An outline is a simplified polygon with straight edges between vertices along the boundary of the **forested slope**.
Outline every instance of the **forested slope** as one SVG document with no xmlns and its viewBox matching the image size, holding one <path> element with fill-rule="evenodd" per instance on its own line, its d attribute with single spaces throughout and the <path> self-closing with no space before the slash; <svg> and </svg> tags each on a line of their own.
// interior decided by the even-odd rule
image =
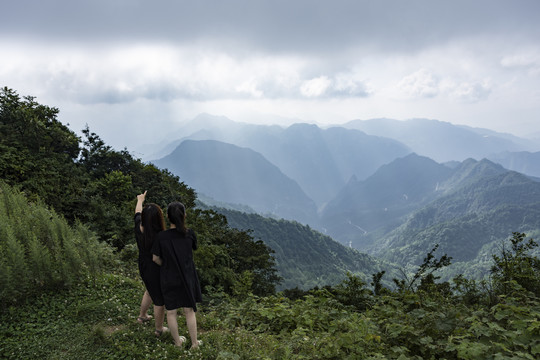
<svg viewBox="0 0 540 360">
<path fill-rule="evenodd" d="M 384 269 L 389 271 L 391 266 L 368 255 L 351 248 L 346 247 L 325 235 L 297 222 L 267 218 L 258 215 L 220 208 L 215 208 L 216 211 L 226 216 L 230 226 L 241 230 L 253 230 L 251 234 L 254 238 L 263 240 L 275 253 L 276 266 L 283 279 L 280 288 L 289 288 L 298 287 L 305 290 L 318 286 L 334 285 L 344 280 L 346 272 L 350 272 L 368 282 L 371 275 Z"/>
</svg>

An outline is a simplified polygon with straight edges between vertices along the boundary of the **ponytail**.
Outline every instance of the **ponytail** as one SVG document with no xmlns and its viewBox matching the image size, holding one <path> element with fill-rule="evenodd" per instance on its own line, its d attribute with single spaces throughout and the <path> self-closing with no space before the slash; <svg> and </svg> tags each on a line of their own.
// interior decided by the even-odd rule
<svg viewBox="0 0 540 360">
<path fill-rule="evenodd" d="M 186 234 L 187 230 L 185 224 L 185 213 L 186 215 L 185 206 L 180 202 L 173 202 L 168 205 L 167 214 L 170 222 L 176 226 L 176 230 L 182 234 Z"/>
</svg>

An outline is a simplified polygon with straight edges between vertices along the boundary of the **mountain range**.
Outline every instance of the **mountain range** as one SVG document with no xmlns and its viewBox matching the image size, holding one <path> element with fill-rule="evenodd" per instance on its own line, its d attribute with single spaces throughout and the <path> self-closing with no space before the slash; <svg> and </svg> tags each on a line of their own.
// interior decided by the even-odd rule
<svg viewBox="0 0 540 360">
<path fill-rule="evenodd" d="M 406 145 L 419 155 L 428 157 L 438 162 L 457 161 L 462 161 L 468 158 L 480 159 L 492 156 L 503 151 L 509 152 L 526 151 L 538 151 L 540 147 L 537 141 L 517 137 L 509 134 L 495 132 L 490 130 L 465 126 L 457 126 L 447 122 L 425 119 L 412 119 L 405 121 L 401 121 L 389 119 L 373 119 L 369 120 L 354 120 L 342 125 L 346 128 L 361 130 L 367 134 L 392 138 Z"/>
<path fill-rule="evenodd" d="M 185 140 L 215 140 L 250 149 L 259 153 L 270 162 L 275 165 L 287 176 L 297 182 L 304 192 L 321 208 L 337 194 L 353 175 L 363 179 L 370 175 L 380 166 L 412 151 L 408 147 L 392 139 L 368 135 L 360 131 L 338 127 L 323 129 L 311 124 L 295 124 L 286 128 L 272 126 L 238 123 L 225 118 L 203 114 L 184 126 L 178 133 L 178 139 L 168 144 L 161 150 L 149 156 L 159 159 L 170 153 Z M 149 152 L 142 149 L 143 154 Z"/>
<path fill-rule="evenodd" d="M 298 221 L 344 244 L 402 265 L 420 262 L 431 246 L 440 244 L 439 251 L 444 251 L 462 264 L 476 261 L 498 242 L 510 236 L 512 231 L 525 231 L 535 234 L 540 228 L 540 192 L 538 152 L 540 146 L 533 141 L 491 131 L 460 126 L 434 120 L 418 119 L 399 121 L 387 119 L 355 120 L 341 126 L 324 128 L 311 124 L 296 124 L 286 127 L 238 123 L 223 117 L 201 115 L 174 134 L 176 138 L 153 155 L 155 164 L 168 169 L 199 192 L 220 202 L 251 208 L 261 215 Z"/>
<path fill-rule="evenodd" d="M 351 183 L 343 195 L 327 209 L 324 217 L 334 228 L 328 233 L 338 240 L 351 242 L 355 247 L 396 263 L 420 263 L 427 249 L 440 245 L 439 250 L 453 257 L 455 261 L 470 261 L 475 259 L 484 245 L 502 241 L 515 231 L 533 233 L 540 229 L 540 182 L 522 174 L 508 170 L 486 159 L 480 161 L 468 159 L 454 169 L 446 168 L 430 159 L 413 154 L 397 160 L 382 168 L 366 181 Z M 341 216 L 335 209 L 343 209 L 352 204 L 356 204 Z M 407 174 L 402 180 L 395 177 L 398 173 Z M 346 226 L 349 221 L 356 226 Z M 374 182 L 383 186 L 373 186 Z M 358 203 L 359 198 L 363 200 L 362 204 Z M 367 229 L 360 230 L 361 225 Z M 358 197 L 350 201 L 353 196 Z"/>
</svg>

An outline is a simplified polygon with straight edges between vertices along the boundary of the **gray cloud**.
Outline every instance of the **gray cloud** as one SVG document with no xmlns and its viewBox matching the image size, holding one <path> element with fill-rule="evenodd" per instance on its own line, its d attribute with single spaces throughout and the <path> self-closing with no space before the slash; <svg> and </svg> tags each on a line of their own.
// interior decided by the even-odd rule
<svg viewBox="0 0 540 360">
<path fill-rule="evenodd" d="M 142 125 L 147 117 L 170 121 L 204 111 L 223 115 L 247 113 L 275 113 L 286 118 L 302 118 L 322 122 L 373 117 L 408 118 L 422 116 L 448 121 L 456 119 L 480 127 L 486 121 L 508 131 L 508 118 L 518 116 L 531 128 L 537 129 L 540 64 L 540 1 L 534 0 L 225 0 L 88 0 L 13 0 L 0 4 L 0 80 L 2 84 L 64 108 L 71 117 L 90 122 L 104 120 L 103 130 L 107 132 L 112 122 L 122 123 L 138 117 Z"/>
<path fill-rule="evenodd" d="M 247 47 L 261 51 L 318 53 L 327 57 L 332 52 L 358 48 L 392 51 L 416 50 L 430 45 L 443 43 L 456 38 L 472 36 L 505 36 L 524 41 L 540 38 L 540 2 L 533 0 L 460 0 L 448 1 L 414 0 L 407 1 L 395 0 L 362 1 L 354 0 L 317 1 L 311 0 L 269 0 L 265 1 L 237 0 L 218 1 L 210 0 L 187 1 L 169 0 L 146 1 L 142 0 L 96 0 L 88 1 L 56 0 L 52 1 L 34 0 L 17 0 L 3 3 L 0 15 L 0 32 L 6 36 L 19 36 L 71 42 L 161 42 L 179 44 L 202 42 L 220 48 L 239 49 Z"/>
</svg>

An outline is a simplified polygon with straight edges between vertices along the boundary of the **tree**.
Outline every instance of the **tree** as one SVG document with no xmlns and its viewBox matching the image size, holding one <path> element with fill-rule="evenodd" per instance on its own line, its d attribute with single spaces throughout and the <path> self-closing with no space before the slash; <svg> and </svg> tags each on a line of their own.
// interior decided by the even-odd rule
<svg viewBox="0 0 540 360">
<path fill-rule="evenodd" d="M 195 209 L 188 212 L 188 223 L 196 232 L 200 247 L 194 254 L 197 267 L 200 273 L 201 287 L 221 288 L 226 292 L 233 295 L 235 286 L 246 286 L 241 277 L 251 279 L 251 291 L 256 295 L 263 296 L 275 293 L 275 288 L 281 279 L 278 275 L 275 265 L 275 260 L 272 255 L 273 251 L 261 241 L 255 241 L 251 235 L 247 232 L 229 228 L 226 217 L 211 210 L 203 210 Z"/>
<path fill-rule="evenodd" d="M 38 104 L 33 97 L 29 96 L 22 98 L 14 91 L 5 87 L 0 90 L 0 159 L 0 172 L 4 181 L 13 186 L 18 186 L 28 194 L 30 199 L 41 198 L 49 205 L 54 207 L 59 212 L 67 214 L 83 188 L 82 173 L 75 162 L 80 150 L 78 136 L 57 120 L 58 109 Z"/>
<path fill-rule="evenodd" d="M 451 258 L 445 254 L 436 260 L 434 254 L 438 248 L 438 243 L 426 256 L 418 269 L 411 278 L 408 278 L 404 272 L 404 279 L 392 279 L 400 291 L 412 291 L 421 290 L 425 292 L 439 292 L 450 293 L 450 286 L 448 283 L 436 284 L 435 280 L 439 279 L 440 277 L 434 275 L 434 272 L 451 264 Z"/>
<path fill-rule="evenodd" d="M 513 232 L 513 236 L 510 240 L 510 248 L 507 247 L 506 243 L 503 243 L 499 255 L 493 255 L 494 264 L 491 269 L 491 273 L 493 277 L 496 293 L 508 295 L 514 288 L 514 283 L 540 297 L 540 259 L 528 253 L 539 245 L 532 238 L 527 241 L 525 233 Z"/>
</svg>

